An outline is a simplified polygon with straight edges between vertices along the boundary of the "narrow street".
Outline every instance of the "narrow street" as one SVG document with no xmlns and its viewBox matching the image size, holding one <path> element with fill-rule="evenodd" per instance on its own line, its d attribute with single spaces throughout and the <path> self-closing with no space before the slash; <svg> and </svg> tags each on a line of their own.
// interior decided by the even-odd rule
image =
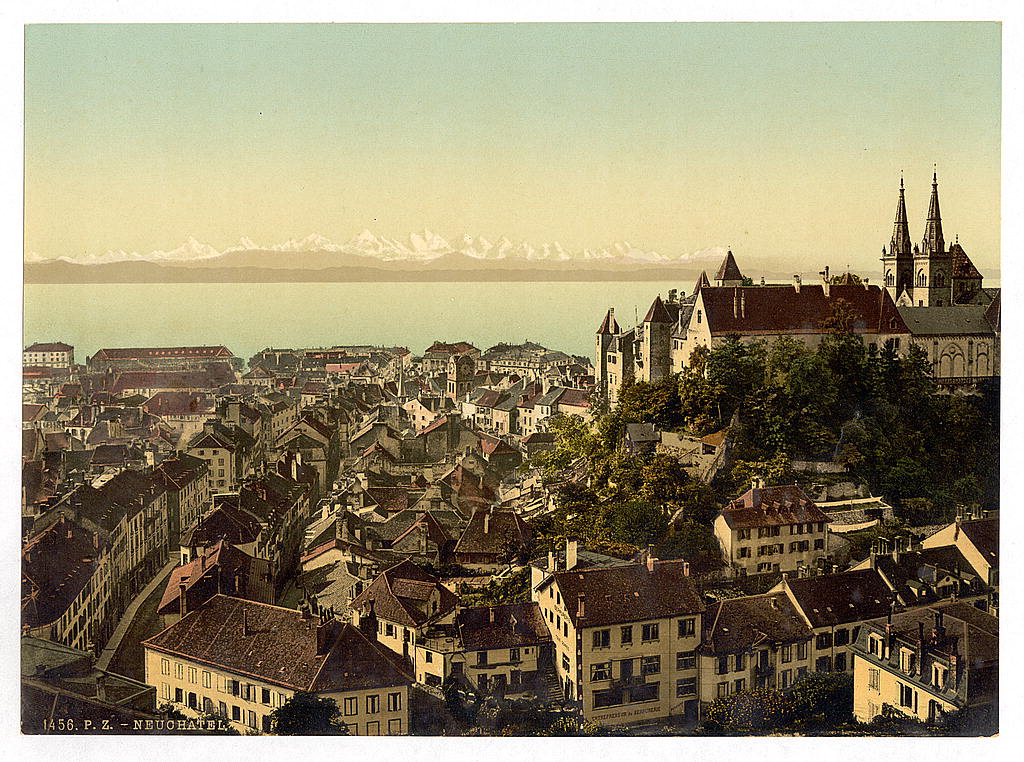
<svg viewBox="0 0 1024 762">
<path fill-rule="evenodd" d="M 175 560 L 170 560 L 130 604 L 107 644 L 97 659 L 97 667 L 140 680 L 144 680 L 144 652 L 140 642 L 160 631 L 159 619 L 156 612 L 168 578 L 175 565 Z"/>
</svg>

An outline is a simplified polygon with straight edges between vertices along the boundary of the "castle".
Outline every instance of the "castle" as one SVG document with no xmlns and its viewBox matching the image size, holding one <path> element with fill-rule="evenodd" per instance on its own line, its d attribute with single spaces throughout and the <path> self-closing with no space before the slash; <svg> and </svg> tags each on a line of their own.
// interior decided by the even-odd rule
<svg viewBox="0 0 1024 762">
<path fill-rule="evenodd" d="M 748 285 L 731 250 L 724 259 L 712 283 L 705 272 L 700 275 L 690 295 L 680 298 L 673 288 L 664 300 L 658 294 L 642 321 L 628 331 L 621 330 L 610 308 L 597 331 L 595 349 L 596 391 L 614 406 L 622 385 L 633 381 L 652 382 L 682 371 L 696 346 L 712 348 L 734 335 L 746 341 L 773 341 L 782 336 L 798 338 L 813 349 L 827 333 L 822 326 L 840 299 L 858 316 L 850 328 L 870 348 L 890 347 L 902 354 L 914 342 L 928 353 L 936 380 L 950 385 L 965 385 L 999 374 L 1000 289 L 983 289 L 982 277 L 958 242 L 947 249 L 943 238 L 936 179 L 934 175 L 924 240 L 920 246 L 910 244 L 902 179 L 891 245 L 883 250 L 883 286 L 873 285 L 848 273 L 832 278 L 826 266 L 819 283 L 805 284 L 797 274 L 791 284 Z"/>
</svg>

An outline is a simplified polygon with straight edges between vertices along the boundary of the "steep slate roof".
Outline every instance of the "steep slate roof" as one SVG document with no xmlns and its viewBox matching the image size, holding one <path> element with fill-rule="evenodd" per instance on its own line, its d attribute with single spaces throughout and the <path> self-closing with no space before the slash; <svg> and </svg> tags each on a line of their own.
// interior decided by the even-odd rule
<svg viewBox="0 0 1024 762">
<path fill-rule="evenodd" d="M 255 558 L 221 540 L 206 548 L 189 563 L 175 568 L 167 582 L 157 613 L 170 614 L 178 611 L 182 584 L 186 590 L 186 599 L 189 608 L 201 606 L 212 596 L 220 592 L 255 601 L 272 602 L 274 597 L 274 586 L 270 579 L 270 563 L 265 559 Z M 239 583 L 236 587 L 236 576 Z"/>
<path fill-rule="evenodd" d="M 448 532 L 445 528 L 431 512 L 427 511 L 422 513 L 400 534 L 391 542 L 392 546 L 422 528 L 426 528 L 428 538 L 440 547 L 444 546 L 448 542 L 452 539 Z"/>
<path fill-rule="evenodd" d="M 715 279 L 720 281 L 725 280 L 742 280 L 743 276 L 739 269 L 733 254 L 730 249 L 716 274 Z"/>
<path fill-rule="evenodd" d="M 821 323 L 829 317 L 836 300 L 843 299 L 857 316 L 851 327 L 853 333 L 874 333 L 895 334 L 910 333 L 889 293 L 875 285 L 830 285 L 830 297 L 825 297 L 822 284 L 814 285 L 802 285 L 799 292 L 791 286 L 705 287 L 700 292 L 706 311 L 709 329 L 713 335 L 741 334 L 746 335 L 788 333 L 822 333 Z M 743 311 L 734 313 L 734 299 L 743 298 Z"/>
<path fill-rule="evenodd" d="M 978 550 L 989 564 L 998 568 L 999 554 L 999 524 L 997 518 L 988 518 L 986 519 L 967 520 L 960 523 L 960 529 Z"/>
<path fill-rule="evenodd" d="M 609 309 L 597 332 L 599 334 L 617 334 L 620 330 L 614 315 L 614 309 Z"/>
<path fill-rule="evenodd" d="M 165 460 L 154 470 L 154 475 L 161 480 L 169 491 L 183 488 L 202 475 L 208 468 L 205 460 L 191 456 L 185 453 L 179 453 L 176 457 Z"/>
<path fill-rule="evenodd" d="M 455 626 L 461 636 L 463 647 L 466 651 L 473 651 L 519 647 L 549 642 L 551 637 L 538 604 L 534 602 L 527 602 L 462 609 L 455 619 Z"/>
<path fill-rule="evenodd" d="M 799 486 L 795 484 L 761 488 L 752 488 L 723 508 L 721 513 L 730 528 L 742 528 L 829 521 L 829 517 L 815 505 Z"/>
<path fill-rule="evenodd" d="M 972 335 L 993 335 L 994 331 L 986 316 L 989 307 L 980 305 L 963 304 L 938 307 L 898 307 L 897 310 L 913 336 Z"/>
<path fill-rule="evenodd" d="M 981 280 L 982 276 L 973 263 L 960 244 L 957 242 L 950 247 L 950 251 L 952 262 L 952 277 L 959 279 L 976 279 Z"/>
<path fill-rule="evenodd" d="M 747 650 L 763 643 L 790 643 L 806 640 L 811 637 L 811 630 L 799 615 L 785 593 L 769 593 L 760 595 L 726 599 L 709 607 L 702 618 L 704 632 L 700 652 L 712 654 L 724 654 Z"/>
<path fill-rule="evenodd" d="M 893 594 L 875 568 L 836 574 L 785 580 L 794 600 L 813 628 L 842 624 L 870 619 L 886 615 L 890 609 Z"/>
<path fill-rule="evenodd" d="M 382 572 L 350 604 L 351 609 L 369 609 L 372 600 L 373 611 L 376 616 L 410 627 L 416 627 L 434 616 L 444 614 L 452 610 L 458 602 L 458 597 L 442 585 L 436 578 L 413 563 L 406 560 Z M 426 601 L 435 589 L 441 594 L 437 614 L 423 613 L 415 603 Z"/>
<path fill-rule="evenodd" d="M 210 544 L 222 538 L 234 545 L 248 544 L 256 541 L 262 531 L 259 519 L 239 507 L 237 496 L 233 496 L 231 501 L 221 500 L 216 507 L 207 513 L 199 520 L 194 528 L 184 535 L 181 542 L 184 547 Z"/>
<path fill-rule="evenodd" d="M 333 636 L 325 653 L 317 653 L 317 619 L 303 619 L 299 611 L 217 594 L 205 605 L 143 643 L 146 647 L 293 689 L 314 692 L 348 691 L 411 684 L 411 679 L 398 665 L 398 660 L 370 641 L 352 625 L 332 621 L 323 626 L 330 627 Z"/>
<path fill-rule="evenodd" d="M 702 271 L 696 282 L 693 291 L 694 295 L 703 288 L 710 287 L 711 284 L 707 275 L 706 271 Z"/>
<path fill-rule="evenodd" d="M 659 294 L 653 302 L 642 322 L 647 323 L 670 323 L 674 322 L 665 304 Z"/>
<path fill-rule="evenodd" d="M 654 561 L 654 571 L 649 571 L 646 564 L 637 564 L 555 572 L 547 582 L 556 582 L 569 613 L 575 627 L 589 627 L 665 618 L 703 612 L 705 608 L 693 580 L 686 572 L 685 561 Z M 584 617 L 579 617 L 578 600 L 579 596 L 584 596 Z"/>
<path fill-rule="evenodd" d="M 22 623 L 35 627 L 52 623 L 62 616 L 92 578 L 98 564 L 98 540 L 93 533 L 63 517 L 33 537 L 24 546 L 22 552 Z"/>
<path fill-rule="evenodd" d="M 986 310 L 986 318 L 993 330 L 997 333 L 1001 333 L 1001 290 L 997 290 Z"/>
</svg>

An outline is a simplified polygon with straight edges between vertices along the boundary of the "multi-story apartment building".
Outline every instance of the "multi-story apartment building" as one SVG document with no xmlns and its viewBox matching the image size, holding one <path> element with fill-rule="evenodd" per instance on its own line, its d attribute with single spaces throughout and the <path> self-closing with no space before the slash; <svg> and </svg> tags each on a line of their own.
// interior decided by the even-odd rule
<svg viewBox="0 0 1024 762">
<path fill-rule="evenodd" d="M 863 570 L 794 579 L 784 572 L 781 582 L 771 591 L 785 593 L 798 614 L 811 629 L 813 640 L 811 663 L 815 672 L 853 672 L 851 647 L 858 637 L 863 622 L 884 615 L 891 611 L 895 599 L 891 590 L 877 570 L 870 568 Z"/>
<path fill-rule="evenodd" d="M 925 550 L 951 546 L 957 548 L 969 564 L 981 583 L 988 588 L 988 611 L 994 615 L 998 613 L 999 579 L 999 517 L 973 518 L 960 516 L 956 520 L 923 540 L 920 546 Z"/>
<path fill-rule="evenodd" d="M 587 568 L 579 567 L 577 549 L 570 544 L 563 570 L 535 563 L 531 568 L 532 598 L 539 606 L 552 638 L 554 665 L 566 699 L 578 707 L 584 719 L 602 724 L 615 725 L 663 719 L 678 715 L 697 716 L 697 670 L 696 651 L 700 643 L 704 605 L 689 574 L 689 564 L 684 561 L 658 561 L 649 554 L 646 563 Z"/>
<path fill-rule="evenodd" d="M 52 342 L 48 343 L 35 343 L 23 349 L 23 366 L 30 367 L 71 368 L 74 364 L 74 347 L 62 342 Z"/>
<path fill-rule="evenodd" d="M 751 488 L 741 496 L 725 506 L 714 521 L 714 533 L 727 566 L 737 574 L 746 574 L 791 571 L 812 567 L 818 559 L 828 554 L 828 517 L 796 484 L 765 487 L 762 479 L 755 479 Z"/>
<path fill-rule="evenodd" d="M 185 448 L 189 455 L 206 461 L 209 468 L 211 489 L 217 492 L 230 491 L 236 489 L 240 481 L 249 474 L 253 466 L 253 458 L 255 454 L 255 440 L 238 426 L 226 426 L 215 419 L 204 422 L 203 430 L 194 435 Z"/>
<path fill-rule="evenodd" d="M 154 476 L 161 481 L 166 491 L 168 506 L 168 538 L 169 552 L 175 554 L 180 546 L 182 533 L 195 525 L 199 519 L 212 505 L 211 498 L 208 461 L 181 453 L 177 457 L 163 461 L 154 471 Z"/>
<path fill-rule="evenodd" d="M 186 714 L 213 713 L 227 718 L 238 731 L 272 732 L 271 713 L 300 690 L 335 700 L 351 735 L 403 735 L 409 733 L 409 685 L 413 681 L 396 658 L 354 626 L 307 613 L 218 594 L 202 606 L 144 643 L 146 683 L 157 688 L 159 702 L 169 702 Z"/>
<path fill-rule="evenodd" d="M 998 692 L 998 619 L 965 602 L 952 602 L 933 606 L 917 608 L 866 622 L 852 648 L 854 656 L 854 715 L 860 722 L 868 722 L 878 715 L 894 715 L 940 724 L 952 713 L 967 710 L 973 733 L 985 734 L 997 732 Z"/>
<path fill-rule="evenodd" d="M 754 688 L 785 689 L 812 670 L 812 630 L 795 609 L 785 593 L 769 593 L 724 600 L 709 607 L 704 616 L 705 627 L 701 644 L 698 650 L 700 666 L 699 682 L 701 706 L 705 706 L 717 699 Z"/>
</svg>

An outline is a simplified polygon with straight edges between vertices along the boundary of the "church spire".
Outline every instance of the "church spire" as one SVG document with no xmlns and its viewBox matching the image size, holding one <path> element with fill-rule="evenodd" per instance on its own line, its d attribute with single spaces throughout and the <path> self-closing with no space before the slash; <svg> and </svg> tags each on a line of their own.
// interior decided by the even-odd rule
<svg viewBox="0 0 1024 762">
<path fill-rule="evenodd" d="M 912 246 L 909 232 L 905 201 L 904 184 L 902 174 L 900 180 L 899 198 L 895 218 L 893 235 L 891 240 L 890 255 L 910 255 Z"/>
<path fill-rule="evenodd" d="M 942 230 L 937 187 L 937 172 L 933 172 L 933 179 L 931 196 L 922 247 L 923 253 L 945 252 Z"/>
</svg>

